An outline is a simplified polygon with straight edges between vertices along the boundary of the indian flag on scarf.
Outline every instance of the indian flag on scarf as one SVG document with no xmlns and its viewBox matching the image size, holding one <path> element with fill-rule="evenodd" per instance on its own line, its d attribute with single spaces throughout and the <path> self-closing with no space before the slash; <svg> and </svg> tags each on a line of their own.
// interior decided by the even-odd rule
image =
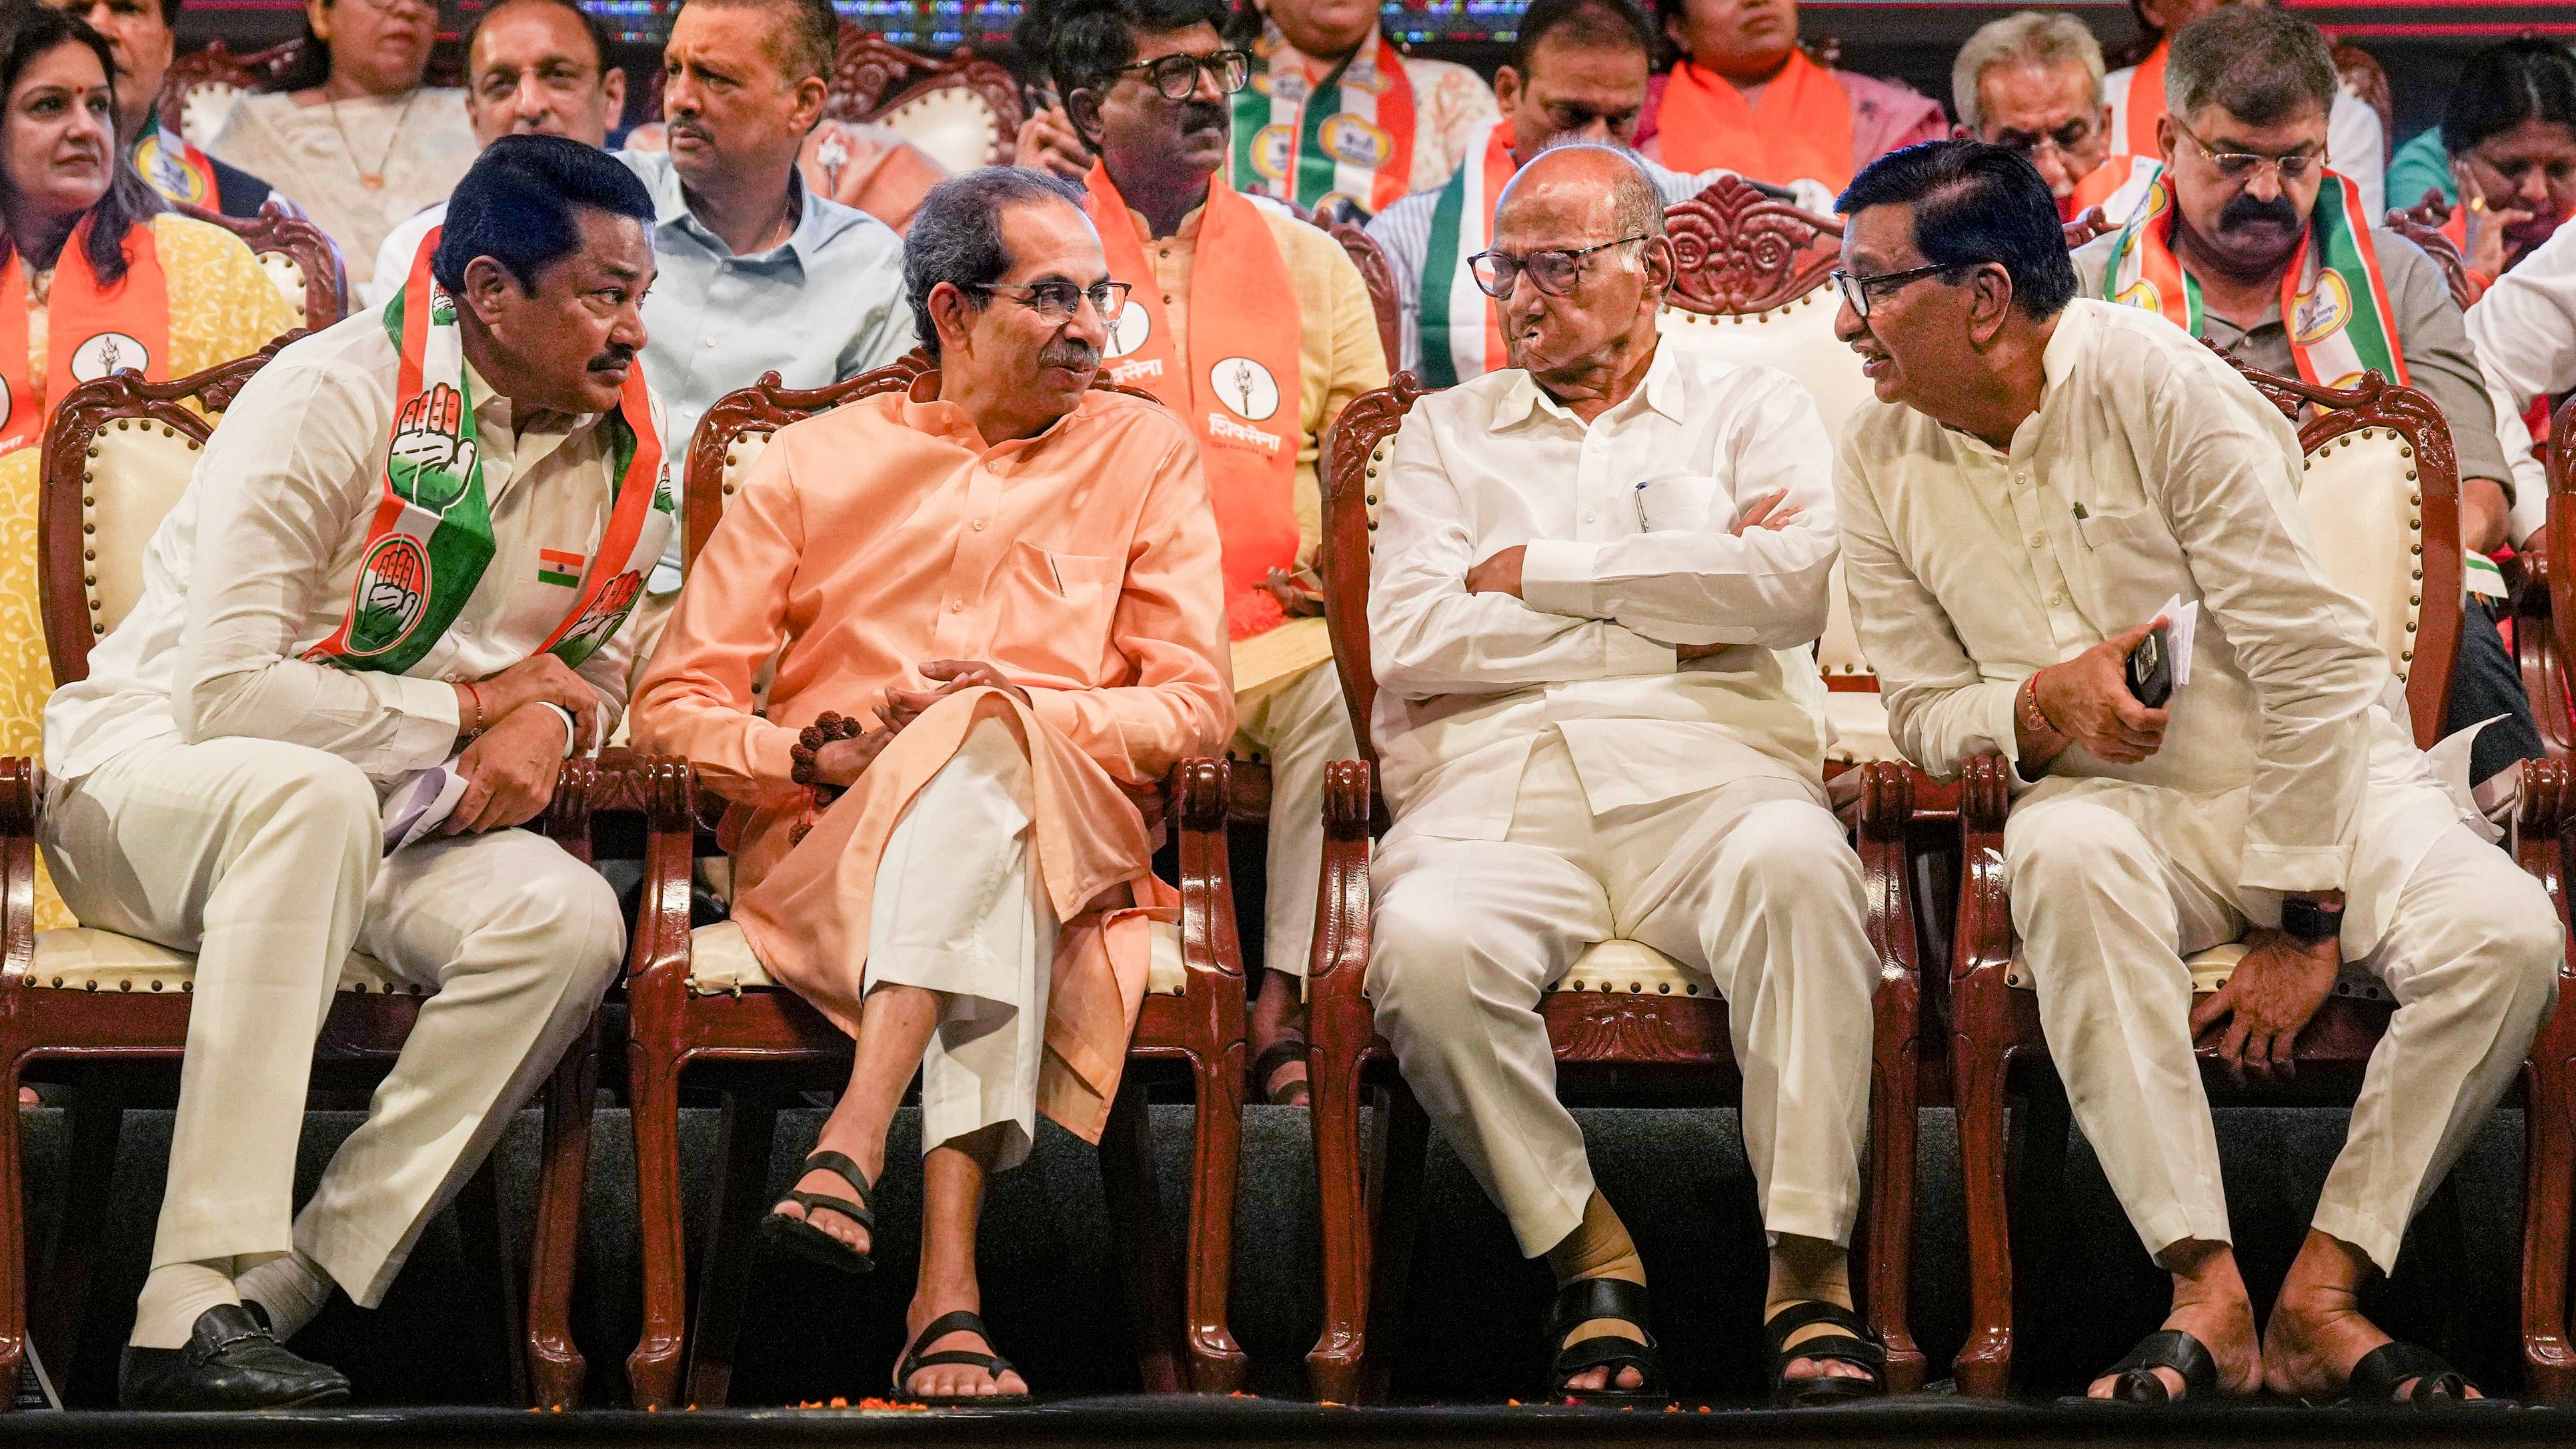
<svg viewBox="0 0 2576 1449">
<path fill-rule="evenodd" d="M 1399 52 L 1378 32 L 1341 66 L 1310 88 L 1300 54 L 1273 33 L 1263 39 L 1264 64 L 1232 102 L 1233 148 L 1229 156 L 1229 180 L 1239 190 L 1271 195 L 1318 214 L 1341 198 L 1372 215 L 1409 192 L 1415 125 L 1415 98 Z"/>
<path fill-rule="evenodd" d="M 1443 187 L 1434 208 L 1422 281 L 1419 315 L 1421 368 L 1425 382 L 1434 387 L 1453 386 L 1509 365 L 1502 338 L 1498 305 L 1476 285 L 1468 259 L 1488 246 L 1493 214 L 1501 193 L 1516 170 L 1508 122 L 1488 121 L 1469 139 L 1467 157 Z"/>
<path fill-rule="evenodd" d="M 577 552 L 547 549 L 540 549 L 538 555 L 537 582 L 565 586 L 578 586 L 586 556 Z"/>
</svg>

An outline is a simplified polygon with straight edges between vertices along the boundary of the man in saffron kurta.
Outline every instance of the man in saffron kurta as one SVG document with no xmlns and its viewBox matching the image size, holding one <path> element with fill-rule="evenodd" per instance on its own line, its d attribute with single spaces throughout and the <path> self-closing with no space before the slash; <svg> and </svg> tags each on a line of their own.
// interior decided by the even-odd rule
<svg viewBox="0 0 2576 1449">
<path fill-rule="evenodd" d="M 1684 56 L 1668 75 L 1652 81 L 1636 137 L 1644 156 L 1674 170 L 1692 172 L 1720 167 L 1780 184 L 1808 180 L 1838 190 L 1865 164 L 1888 151 L 1945 135 L 1949 127 L 1939 102 L 1899 84 L 1826 67 L 1799 50 L 1796 0 L 1657 0 L 1665 31 Z"/>
<path fill-rule="evenodd" d="M 682 754 L 730 805 L 722 835 L 737 864 L 736 916 L 762 965 L 856 1037 L 853 1076 L 796 1191 L 770 1219 L 772 1236 L 828 1265 L 859 1271 L 871 1242 L 868 1189 L 882 1170 L 886 1126 L 919 1066 L 926 1152 L 923 1259 L 897 1390 L 906 1398 L 1025 1396 L 1026 1384 L 987 1349 L 973 1267 L 975 1217 L 986 1175 L 1026 1157 L 1038 1110 L 1097 1140 L 1144 985 L 1148 919 L 1177 903 L 1150 875 L 1151 833 L 1135 801 L 1182 759 L 1220 752 L 1233 726 L 1217 536 L 1195 439 L 1157 403 L 1090 388 L 1118 297 L 1076 187 L 1034 171 L 995 168 L 954 178 L 929 194 L 907 239 L 907 299 L 941 367 L 905 394 L 874 397 L 778 432 L 698 559 L 635 707 L 638 745 Z M 805 750 L 799 733 L 827 711 L 871 720 L 867 734 Z M 753 675 L 778 658 L 764 713 L 754 713 Z M 848 791 L 823 808 L 804 778 Z"/>
</svg>

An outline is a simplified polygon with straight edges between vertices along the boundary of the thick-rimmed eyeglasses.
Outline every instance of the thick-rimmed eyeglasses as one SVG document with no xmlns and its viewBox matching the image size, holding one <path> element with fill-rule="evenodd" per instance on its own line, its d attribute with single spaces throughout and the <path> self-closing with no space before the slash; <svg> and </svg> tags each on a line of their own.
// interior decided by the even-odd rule
<svg viewBox="0 0 2576 1449">
<path fill-rule="evenodd" d="M 2062 155 L 2069 155 L 2085 145 L 2093 138 L 2096 123 L 2093 119 L 2079 116 L 2052 130 L 2036 132 L 2008 129 L 1997 132 L 1992 139 L 1993 144 L 2033 159 L 2044 148 L 2052 148 Z"/>
<path fill-rule="evenodd" d="M 1506 299 L 1513 293 L 1518 277 L 1526 271 L 1537 290 L 1546 295 L 1559 296 L 1569 294 L 1581 279 L 1583 259 L 1593 253 L 1648 239 L 1644 233 L 1581 248 L 1540 250 L 1522 256 L 1499 250 L 1482 251 L 1469 258 L 1470 271 L 1479 288 L 1493 298 Z"/>
<path fill-rule="evenodd" d="M 1870 317 L 1873 295 L 1882 295 L 1924 278 L 1953 272 L 1982 264 L 1977 262 L 1956 262 L 1870 275 L 1858 275 L 1842 269 L 1834 269 L 1829 275 L 1845 303 L 1864 321 Z"/>
<path fill-rule="evenodd" d="M 1170 101 L 1187 101 L 1197 92 L 1199 74 L 1205 73 L 1221 96 L 1239 92 L 1248 84 L 1252 57 L 1240 49 L 1226 49 L 1205 55 L 1173 54 L 1120 67 L 1111 74 L 1142 73 L 1161 96 Z"/>
<path fill-rule="evenodd" d="M 1009 297 L 1049 321 L 1060 323 L 1073 319 L 1086 299 L 1101 318 L 1114 320 L 1123 309 L 1132 284 L 1107 280 L 1086 289 L 1069 282 L 1051 281 L 1025 285 L 1003 284 L 968 284 L 961 289 L 987 296 L 998 295 Z"/>
<path fill-rule="evenodd" d="M 2273 155 L 2254 153 L 2217 151 L 2187 128 L 2176 116 L 2173 121 L 2177 131 L 2188 140 L 2204 159 L 2214 165 L 2223 178 L 2231 182 L 2248 182 L 2261 168 L 2270 167 L 2281 182 L 2296 184 L 2322 174 L 2329 161 L 2325 152 L 2295 152 Z"/>
</svg>

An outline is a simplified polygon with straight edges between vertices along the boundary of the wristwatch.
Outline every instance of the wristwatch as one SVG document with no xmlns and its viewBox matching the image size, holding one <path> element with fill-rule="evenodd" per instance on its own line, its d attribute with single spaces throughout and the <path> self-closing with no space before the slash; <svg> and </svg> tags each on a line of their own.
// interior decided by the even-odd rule
<svg viewBox="0 0 2576 1449">
<path fill-rule="evenodd" d="M 2304 945 L 2312 945 L 2339 937 L 2344 908 L 2341 904 L 2329 905 L 2308 897 L 2292 895 L 2284 898 L 2281 911 L 2281 929 L 2294 940 Z"/>
</svg>

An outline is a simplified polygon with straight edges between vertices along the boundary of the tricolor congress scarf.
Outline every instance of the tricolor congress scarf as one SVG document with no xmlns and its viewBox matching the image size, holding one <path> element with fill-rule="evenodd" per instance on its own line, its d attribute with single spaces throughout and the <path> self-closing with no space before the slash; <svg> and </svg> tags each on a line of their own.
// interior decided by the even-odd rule
<svg viewBox="0 0 2576 1449">
<path fill-rule="evenodd" d="M 1248 86 L 1232 100 L 1233 141 L 1226 180 L 1239 189 L 1262 192 L 1316 213 L 1344 197 L 1372 216 L 1409 192 L 1416 133 L 1416 99 L 1400 55 L 1381 32 L 1373 32 L 1349 60 L 1309 88 L 1303 57 L 1274 33 L 1264 37 L 1265 58 Z"/>
<path fill-rule="evenodd" d="M 1507 121 L 1487 121 L 1469 140 L 1466 158 L 1440 191 L 1433 213 L 1419 299 L 1420 361 L 1424 382 L 1433 387 L 1450 387 L 1509 366 L 1503 342 L 1498 304 L 1477 286 L 1467 259 L 1489 247 L 1493 212 L 1505 187 L 1518 168 L 1510 148 L 1513 133 Z"/>
</svg>

